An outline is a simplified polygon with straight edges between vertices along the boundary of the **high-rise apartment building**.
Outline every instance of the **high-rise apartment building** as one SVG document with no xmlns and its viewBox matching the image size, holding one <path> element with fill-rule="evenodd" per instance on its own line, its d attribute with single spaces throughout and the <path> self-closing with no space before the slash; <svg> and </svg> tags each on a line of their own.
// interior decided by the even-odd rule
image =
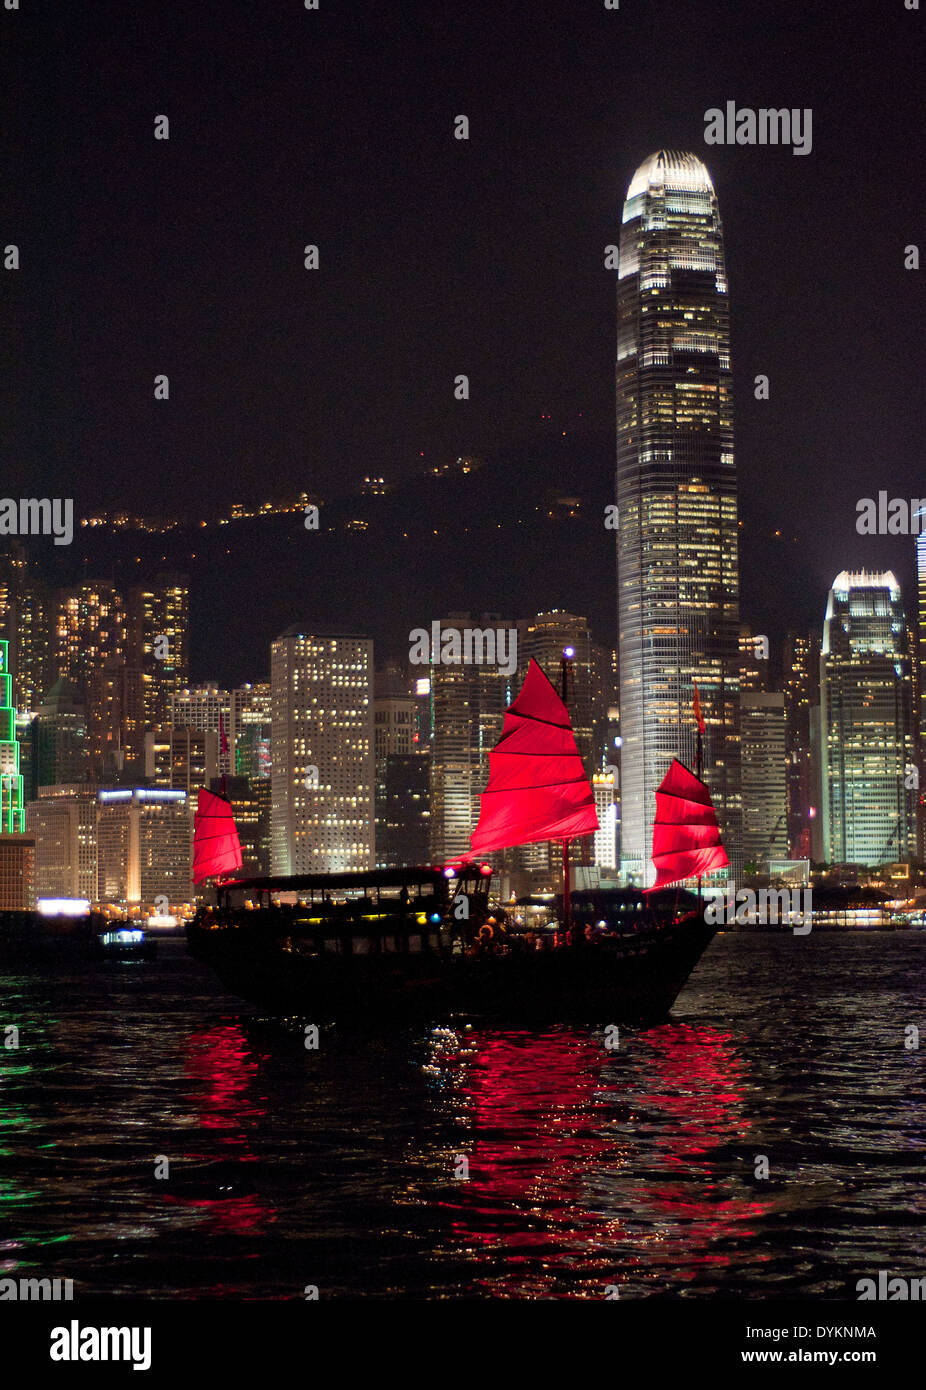
<svg viewBox="0 0 926 1390">
<path fill-rule="evenodd" d="M 171 700 L 171 721 L 175 726 L 213 732 L 220 740 L 218 774 L 229 774 L 232 770 L 231 741 L 230 737 L 232 697 L 231 692 L 211 683 L 204 683 L 174 694 Z M 221 750 L 221 729 L 224 728 L 228 750 L 227 754 Z"/>
<path fill-rule="evenodd" d="M 271 644 L 272 808 L 272 873 L 280 875 L 369 869 L 374 863 L 373 642 L 362 635 L 293 626 Z"/>
<path fill-rule="evenodd" d="M 189 684 L 189 581 L 187 576 L 174 573 L 159 573 L 150 584 L 135 586 L 129 591 L 127 613 L 127 640 L 128 664 L 143 673 L 144 706 L 143 723 L 149 729 L 170 720 L 172 697 Z"/>
<path fill-rule="evenodd" d="M 899 586 L 893 573 L 842 572 L 836 578 L 829 594 L 820 662 L 820 729 L 822 772 L 823 851 L 828 862 L 872 866 L 910 859 L 915 853 L 916 791 L 906 770 L 914 765 L 914 732 L 911 665 L 913 660 Z"/>
<path fill-rule="evenodd" d="M 124 658 L 126 650 L 126 613 L 122 592 L 106 581 L 89 581 L 57 592 L 55 630 L 57 674 L 66 676 L 75 683 L 85 699 L 89 698 L 92 674 L 101 667 L 107 658 Z"/>
<path fill-rule="evenodd" d="M 130 666 L 123 657 L 108 657 L 90 673 L 88 689 L 88 736 L 92 779 L 99 782 L 122 779 L 126 775 L 136 780 L 143 774 L 146 695 L 146 686 L 152 680 L 139 667 Z M 68 777 L 54 780 L 73 780 Z"/>
<path fill-rule="evenodd" d="M 704 776 L 712 793 L 734 874 L 741 857 L 741 807 L 738 714 L 738 547 L 728 295 L 722 229 L 717 199 L 708 171 L 694 154 L 661 150 L 639 166 L 627 191 L 620 236 L 616 389 L 617 411 L 617 470 L 622 869 L 638 881 L 652 883 L 651 843 L 656 791 L 674 756 L 694 767 L 696 726 L 691 711 L 696 682 L 705 719 Z"/>
<path fill-rule="evenodd" d="M 18 540 L 8 539 L 0 556 L 0 636 L 8 640 L 10 665 L 13 676 L 13 702 L 19 710 L 34 711 L 58 675 L 54 639 L 54 606 L 50 589 Z"/>
</svg>

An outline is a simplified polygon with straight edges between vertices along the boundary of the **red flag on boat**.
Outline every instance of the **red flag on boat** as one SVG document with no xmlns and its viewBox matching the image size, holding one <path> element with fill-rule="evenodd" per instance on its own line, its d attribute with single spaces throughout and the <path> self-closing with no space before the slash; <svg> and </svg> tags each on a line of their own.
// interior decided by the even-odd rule
<svg viewBox="0 0 926 1390">
<path fill-rule="evenodd" d="M 230 803 L 226 799 L 200 787 L 194 822 L 193 882 L 198 884 L 207 878 L 224 874 L 241 867 L 242 856 L 239 838 Z"/>
<path fill-rule="evenodd" d="M 693 704 L 694 714 L 700 733 L 703 735 L 705 731 L 705 722 L 702 713 L 698 688 L 696 682 L 694 684 L 694 697 Z"/>
<path fill-rule="evenodd" d="M 657 808 L 653 832 L 653 861 L 657 871 L 656 888 L 679 882 L 683 879 L 702 876 L 728 865 L 729 861 L 721 842 L 717 817 L 706 784 L 692 773 L 677 759 L 673 760 L 656 794 Z"/>
<path fill-rule="evenodd" d="M 600 828 L 593 794 L 578 750 L 567 708 L 536 661 L 532 659 L 521 692 L 506 711 L 502 736 L 489 755 L 490 775 L 486 790 L 481 796 L 481 815 L 470 840 L 475 854 L 543 840 L 566 839 L 592 833 Z"/>
</svg>

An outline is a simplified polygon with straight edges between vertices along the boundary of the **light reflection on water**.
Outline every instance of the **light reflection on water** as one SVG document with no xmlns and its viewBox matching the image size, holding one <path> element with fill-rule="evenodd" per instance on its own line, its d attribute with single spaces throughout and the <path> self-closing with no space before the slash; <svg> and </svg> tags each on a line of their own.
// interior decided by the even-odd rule
<svg viewBox="0 0 926 1390">
<path fill-rule="evenodd" d="M 0 1049 L 0 1267 L 4 1275 L 73 1277 L 77 1293 L 301 1299 L 305 1285 L 318 1284 L 321 1297 L 604 1297 L 609 1286 L 621 1296 L 853 1297 L 856 1279 L 882 1268 L 917 1277 L 923 1272 L 925 1094 L 921 1054 L 903 1047 L 906 1024 L 919 1024 L 924 936 L 741 936 L 717 939 L 665 1026 L 643 1032 L 622 1029 L 617 1050 L 606 1049 L 602 1027 L 496 1031 L 449 1021 L 429 1033 L 364 1036 L 323 1029 L 319 1051 L 306 1051 L 301 1029 L 268 1024 L 214 989 L 208 972 L 170 948 L 150 966 L 96 967 L 67 982 L 22 975 L 5 981 L 0 1021 L 20 1026 L 20 1049 Z M 170 1177 L 154 1176 L 165 1157 Z M 770 1177 L 755 1176 L 764 1156 Z"/>
</svg>

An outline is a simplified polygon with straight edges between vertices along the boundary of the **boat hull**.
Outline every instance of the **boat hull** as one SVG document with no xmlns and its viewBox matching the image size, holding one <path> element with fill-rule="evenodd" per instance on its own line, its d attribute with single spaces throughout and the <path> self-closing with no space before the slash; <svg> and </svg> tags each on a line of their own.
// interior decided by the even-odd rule
<svg viewBox="0 0 926 1390">
<path fill-rule="evenodd" d="M 304 1017 L 315 1022 L 417 1022 L 460 1013 L 501 1021 L 542 1023 L 595 1018 L 603 1022 L 651 1024 L 663 1021 L 718 928 L 694 916 L 652 930 L 629 934 L 618 941 L 545 951 L 512 950 L 503 955 L 470 956 L 408 953 L 373 956 L 302 955 L 250 929 L 205 930 L 193 924 L 187 933 L 190 953 L 213 968 L 228 990 L 273 1015 Z"/>
</svg>

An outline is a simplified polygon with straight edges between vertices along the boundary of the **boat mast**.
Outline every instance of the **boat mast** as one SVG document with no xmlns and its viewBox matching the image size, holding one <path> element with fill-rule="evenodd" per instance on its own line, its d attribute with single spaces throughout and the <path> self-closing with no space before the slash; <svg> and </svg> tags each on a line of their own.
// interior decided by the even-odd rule
<svg viewBox="0 0 926 1390">
<path fill-rule="evenodd" d="M 564 838 L 562 842 L 563 888 L 563 922 L 564 940 L 572 930 L 571 909 L 569 847 L 569 838 Z M 561 661 L 561 696 L 564 706 L 568 709 L 568 680 L 569 666 L 575 655 L 574 648 L 567 645 L 563 650 Z"/>
<path fill-rule="evenodd" d="M 694 713 L 696 721 L 696 775 L 703 781 L 703 741 L 704 723 L 697 684 L 694 681 Z M 699 873 L 697 880 L 697 887 L 698 909 L 700 911 L 702 877 Z"/>
</svg>

